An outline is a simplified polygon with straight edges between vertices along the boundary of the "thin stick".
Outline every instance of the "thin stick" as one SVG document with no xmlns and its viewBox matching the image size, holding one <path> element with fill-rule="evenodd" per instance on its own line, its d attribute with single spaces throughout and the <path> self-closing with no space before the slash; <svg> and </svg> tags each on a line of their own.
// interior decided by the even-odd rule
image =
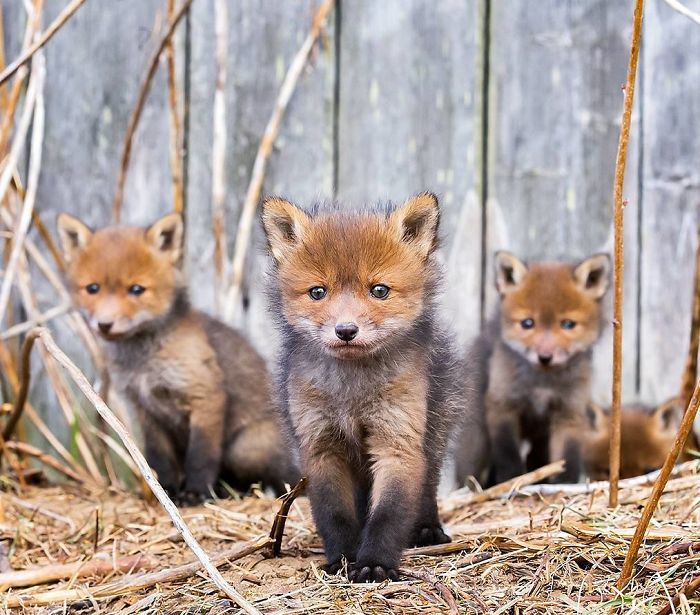
<svg viewBox="0 0 700 615">
<path fill-rule="evenodd" d="M 681 600 L 681 596 L 689 597 L 696 593 L 700 588 L 700 576 L 696 576 L 682 586 L 678 592 L 673 598 L 670 603 L 666 605 L 661 609 L 659 610 L 657 615 L 669 615 L 676 612 L 676 607 L 678 607 Z"/>
<path fill-rule="evenodd" d="M 621 574 L 617 584 L 618 589 L 623 590 L 631 578 L 633 566 L 640 546 L 648 526 L 671 473 L 691 429 L 700 404 L 700 381 L 698 381 L 689 404 L 685 412 L 672 448 L 667 457 L 646 503 L 637 526 L 624 562 Z"/>
<path fill-rule="evenodd" d="M 223 314 L 225 320 L 232 321 L 237 309 L 242 282 L 246 256 L 251 237 L 252 227 L 261 193 L 267 165 L 283 116 L 313 47 L 334 4 L 334 0 L 324 0 L 314 15 L 309 33 L 290 65 L 278 95 L 272 115 L 267 125 L 259 146 L 254 163 L 251 178 L 243 205 L 236 236 L 229 284 Z"/>
<path fill-rule="evenodd" d="M 19 420 L 24 410 L 29 388 L 30 380 L 30 362 L 31 352 L 35 339 L 39 336 L 39 328 L 31 330 L 25 339 L 22 347 L 21 358 L 20 388 L 17 395 L 12 412 L 3 430 L 2 437 L 3 441 L 7 442 L 12 436 Z M 3 449 L 0 447 L 0 460 L 2 457 Z"/>
<path fill-rule="evenodd" d="M 626 83 L 624 87 L 624 102 L 615 169 L 614 200 L 614 306 L 613 329 L 613 373 L 610 442 L 609 456 L 610 480 L 609 507 L 616 507 L 618 503 L 618 487 L 620 466 L 621 416 L 622 344 L 623 292 L 624 259 L 623 242 L 623 212 L 625 204 L 623 200 L 623 189 L 628 145 L 642 26 L 644 0 L 636 0 L 631 44 Z"/>
<path fill-rule="evenodd" d="M 178 110 L 177 87 L 175 57 L 174 46 L 171 36 L 166 43 L 165 50 L 168 71 L 169 117 L 170 165 L 173 189 L 174 211 L 182 214 L 184 209 L 184 192 L 181 155 L 182 143 L 180 119 Z M 175 9 L 175 0 L 167 0 L 167 10 L 168 22 L 173 20 Z"/>
<path fill-rule="evenodd" d="M 49 309 L 42 313 L 36 318 L 15 325 L 0 333 L 0 339 L 5 340 L 18 336 L 39 325 L 43 325 L 53 319 L 63 315 L 72 309 L 72 305 L 68 303 L 64 303 Z"/>
<path fill-rule="evenodd" d="M 160 584 L 176 582 L 191 577 L 202 567 L 202 563 L 198 560 L 186 564 L 148 574 L 128 575 L 116 581 L 87 588 L 80 588 L 68 590 L 56 590 L 35 594 L 19 594 L 4 598 L 3 605 L 7 608 L 15 608 L 21 606 L 38 606 L 64 602 L 68 603 L 78 601 L 90 597 L 96 599 L 136 592 Z M 266 536 L 235 547 L 212 558 L 212 563 L 218 565 L 234 561 L 268 547 L 271 543 L 271 539 Z M 254 607 L 249 606 L 253 613 L 259 613 Z"/>
<path fill-rule="evenodd" d="M 43 420 L 34 409 L 30 402 L 26 402 L 24 412 L 40 433 L 52 447 L 73 469 L 77 473 L 82 475 L 84 480 L 90 480 L 90 478 L 69 452 L 56 437 Z M 5 346 L 0 339 L 0 363 L 6 375 L 16 397 L 19 393 L 21 385 L 17 371 Z"/>
<path fill-rule="evenodd" d="M 73 579 L 96 576 L 105 576 L 115 572 L 129 573 L 137 570 L 152 569 L 157 563 L 143 554 L 115 558 L 97 557 L 88 561 L 82 561 L 64 564 L 52 564 L 37 568 L 21 570 L 15 570 L 0 574 L 0 587 L 6 588 L 21 587 L 29 587 L 65 579 Z"/>
<path fill-rule="evenodd" d="M 212 152 L 212 214 L 214 245 L 215 299 L 217 311 L 221 315 L 225 292 L 224 286 L 228 259 L 227 240 L 225 229 L 226 175 L 226 85 L 228 57 L 228 21 L 227 0 L 216 0 L 214 5 L 215 15 L 216 63 L 216 74 L 213 115 Z"/>
<path fill-rule="evenodd" d="M 78 474 L 71 469 L 40 449 L 24 442 L 14 441 L 6 441 L 3 445 L 5 449 L 24 455 L 28 455 L 37 459 L 42 463 L 48 466 L 72 480 L 81 484 L 84 483 L 84 479 Z"/>
<path fill-rule="evenodd" d="M 152 81 L 158 67 L 159 61 L 164 49 L 174 32 L 178 24 L 187 12 L 193 0 L 184 0 L 181 6 L 170 21 L 161 39 L 149 61 L 147 71 L 140 88 L 135 106 L 130 116 L 123 146 L 117 183 L 112 213 L 113 222 L 117 224 L 120 220 L 126 174 L 128 169 L 133 138 L 141 116 L 150 87 Z"/>
<path fill-rule="evenodd" d="M 9 140 L 14 119 L 15 110 L 20 98 L 24 82 L 29 72 L 26 66 L 22 66 L 18 72 L 12 87 L 10 98 L 7 108 L 3 110 L 4 115 L 0 129 L 0 157 L 4 157 L 7 144 Z M 39 17 L 36 11 L 28 15 L 22 47 L 24 49 L 30 46 L 36 31 L 39 27 Z"/>
<path fill-rule="evenodd" d="M 273 554 L 276 558 L 281 552 L 281 545 L 287 518 L 292 504 L 297 497 L 305 490 L 307 483 L 307 478 L 303 476 L 290 491 L 282 496 L 282 504 L 278 512 L 275 517 L 270 533 L 270 538 L 274 539 L 273 550 Z"/>
<path fill-rule="evenodd" d="M 21 213 L 12 238 L 12 249 L 0 290 L 0 323 L 4 320 L 17 264 L 31 223 L 39 180 L 39 173 L 41 169 L 41 156 L 44 143 L 44 79 L 46 71 L 43 57 L 38 55 L 36 61 L 36 68 L 32 70 L 32 76 L 29 83 L 30 90 L 34 86 L 34 92 L 31 149 L 29 156 L 29 188 L 25 197 Z M 8 162 L 8 166 L 4 169 L 2 178 L 0 178 L 0 200 L 8 186 L 4 181 L 7 172 L 7 183 L 9 183 L 12 171 L 17 163 L 16 156 L 20 153 L 15 150 L 15 142 L 12 148 L 15 153 L 15 159 Z M 20 130 L 28 130 L 29 126 L 27 122 L 26 129 L 23 125 Z M 27 94 L 27 104 L 29 104 L 29 94 Z"/>
<path fill-rule="evenodd" d="M 447 500 L 442 508 L 443 512 L 450 512 L 459 508 L 475 503 L 483 502 L 502 497 L 509 497 L 514 494 L 519 492 L 524 487 L 562 473 L 565 468 L 565 462 L 561 460 L 549 464 L 530 472 L 493 486 L 479 493 L 469 493 L 464 496 L 459 495 L 453 495 Z"/>
<path fill-rule="evenodd" d="M 128 451 L 154 494 L 170 517 L 174 525 L 206 571 L 214 584 L 226 595 L 250 615 L 259 615 L 258 611 L 224 579 L 192 534 L 176 507 L 156 478 L 142 454 L 123 425 L 94 390 L 85 376 L 56 344 L 47 329 L 37 328 L 35 338 L 40 338 L 46 350 L 68 373 L 79 388 L 111 428 L 115 431 Z"/>
<path fill-rule="evenodd" d="M 40 507 L 35 502 L 26 501 L 5 492 L 4 497 L 8 499 L 14 506 L 28 510 L 33 514 L 39 514 L 45 517 L 65 525 L 69 528 L 70 532 L 75 532 L 77 529 L 76 525 L 71 518 L 59 514 L 51 510 Z"/>
<path fill-rule="evenodd" d="M 36 104 L 41 83 L 43 79 L 43 68 L 32 72 L 25 100 L 25 105 L 10 153 L 5 162 L 5 167 L 0 178 L 0 202 L 3 199 L 22 150 Z M 0 289 L 0 324 L 4 320 L 6 308 L 8 303 L 15 271 L 23 245 L 23 241 L 31 221 L 31 215 L 33 208 L 33 201 L 25 200 L 19 222 L 15 228 L 12 249 Z M 41 147 L 37 153 L 32 146 L 31 157 L 40 162 L 41 158 Z M 43 113 L 38 113 L 40 121 L 43 129 Z M 43 138 L 43 134 L 39 135 Z"/>
<path fill-rule="evenodd" d="M 700 14 L 696 13 L 685 7 L 682 3 L 677 0 L 665 0 L 666 3 L 672 8 L 692 21 L 700 25 Z"/>
<path fill-rule="evenodd" d="M 587 494 L 598 491 L 605 491 L 609 490 L 610 485 L 609 481 L 594 481 L 596 482 L 569 484 L 544 484 L 527 486 L 519 490 L 517 494 L 522 496 L 543 495 L 564 494 L 568 496 Z M 647 474 L 620 480 L 618 483 L 619 489 L 625 489 L 636 487 L 652 485 L 661 473 L 659 469 Z M 674 466 L 672 473 L 673 476 L 681 475 L 688 470 L 697 470 L 699 464 L 698 459 Z"/>
<path fill-rule="evenodd" d="M 9 65 L 0 74 L 0 86 L 4 83 L 22 66 L 31 59 L 34 54 L 45 45 L 76 12 L 84 4 L 85 0 L 72 0 L 50 25 L 32 45 L 20 54 L 20 56 Z"/>
<path fill-rule="evenodd" d="M 682 406 L 686 407 L 692 395 L 693 387 L 698 375 L 698 353 L 700 349 L 700 225 L 698 225 L 697 241 L 693 295 L 693 301 L 691 311 L 691 323 L 688 350 L 681 388 L 680 400 Z M 697 447 L 697 441 L 692 430 L 684 447 L 684 452 Z"/>
</svg>

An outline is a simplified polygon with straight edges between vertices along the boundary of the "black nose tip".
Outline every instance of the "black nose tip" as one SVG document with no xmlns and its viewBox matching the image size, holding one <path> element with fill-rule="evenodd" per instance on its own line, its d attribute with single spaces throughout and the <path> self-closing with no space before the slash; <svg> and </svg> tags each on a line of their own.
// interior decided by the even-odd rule
<svg viewBox="0 0 700 615">
<path fill-rule="evenodd" d="M 538 355 L 538 358 L 541 365 L 546 366 L 550 364 L 552 360 L 552 355 L 547 354 L 549 355 Z"/>
<path fill-rule="evenodd" d="M 113 323 L 109 322 L 100 322 L 99 324 L 98 322 L 98 327 L 101 333 L 106 334 L 110 331 L 113 325 Z"/>
<path fill-rule="evenodd" d="M 357 335 L 359 331 L 359 327 L 353 323 L 340 323 L 335 326 L 335 332 L 337 337 L 343 341 L 348 342 L 354 339 Z"/>
</svg>

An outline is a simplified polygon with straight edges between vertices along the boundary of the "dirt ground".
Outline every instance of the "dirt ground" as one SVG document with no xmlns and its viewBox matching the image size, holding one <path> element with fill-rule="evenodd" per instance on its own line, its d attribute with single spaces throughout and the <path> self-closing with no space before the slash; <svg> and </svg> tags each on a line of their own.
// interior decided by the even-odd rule
<svg viewBox="0 0 700 615">
<path fill-rule="evenodd" d="M 186 522 L 212 559 L 217 560 L 224 577 L 261 613 L 604 613 L 618 603 L 624 613 L 657 613 L 697 574 L 700 545 L 698 499 L 700 480 L 695 461 L 671 480 L 639 559 L 633 582 L 621 595 L 614 587 L 640 510 L 651 488 L 647 483 L 622 489 L 620 507 L 609 511 L 604 490 L 568 495 L 516 495 L 483 501 L 459 492 L 441 501 L 441 513 L 454 542 L 445 547 L 407 550 L 399 583 L 351 585 L 342 574 L 331 578 L 321 571 L 322 547 L 312 522 L 307 498 L 296 499 L 288 518 L 281 556 L 273 559 L 268 545 L 240 558 L 241 548 L 265 542 L 280 503 L 259 493 L 182 509 Z M 96 491 L 70 485 L 62 487 L 8 489 L 0 494 L 0 570 L 36 570 L 103 557 L 110 563 L 126 562 L 128 568 L 81 577 L 72 572 L 64 580 L 8 589 L 7 581 L 0 581 L 2 612 L 51 613 L 226 613 L 239 611 L 202 573 L 192 572 L 172 582 L 167 576 L 194 559 L 160 505 L 117 491 Z M 691 613 L 700 605 L 692 596 L 677 598 L 676 613 Z"/>
</svg>

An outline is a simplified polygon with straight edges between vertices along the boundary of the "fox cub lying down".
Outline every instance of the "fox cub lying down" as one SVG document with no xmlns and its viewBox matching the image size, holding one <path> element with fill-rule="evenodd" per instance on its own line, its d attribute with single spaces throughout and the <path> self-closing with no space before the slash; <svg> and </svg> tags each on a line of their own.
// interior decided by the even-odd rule
<svg viewBox="0 0 700 615">
<path fill-rule="evenodd" d="M 62 213 L 58 219 L 58 228 L 73 296 L 95 331 L 103 338 L 112 382 L 140 419 L 145 441 L 145 456 L 167 491 L 195 501 L 210 494 L 219 477 L 242 489 L 259 480 L 281 493 L 285 482 L 294 481 L 298 476 L 283 443 L 271 399 L 270 384 L 264 361 L 239 333 L 190 306 L 181 267 L 183 223 L 178 213 L 166 216 L 147 229 L 116 226 L 93 231 L 74 217 Z"/>
<path fill-rule="evenodd" d="M 436 196 L 427 193 L 414 197 L 400 206 L 376 206 L 354 211 L 323 204 L 304 210 L 281 198 L 267 198 L 263 208 L 263 222 L 273 259 L 271 301 L 284 336 L 279 365 L 282 409 L 292 445 L 299 451 L 302 471 L 308 478 L 313 517 L 324 542 L 328 571 L 338 571 L 345 557 L 349 564 L 349 579 L 358 582 L 396 579 L 401 552 L 405 546 L 442 543 L 450 540 L 441 527 L 436 502 L 436 488 L 452 425 L 463 410 L 462 369 L 448 337 L 435 322 L 438 274 L 435 257 L 439 214 Z"/>
<path fill-rule="evenodd" d="M 606 254 L 595 255 L 576 264 L 549 262 L 527 264 L 508 252 L 498 252 L 495 258 L 496 284 L 500 297 L 500 307 L 468 352 L 467 362 L 476 372 L 478 395 L 473 396 L 474 414 L 485 412 L 491 451 L 491 482 L 502 482 L 555 460 L 566 459 L 566 471 L 557 478 L 563 482 L 577 482 L 583 469 L 581 447 L 586 428 L 586 409 L 591 396 L 592 347 L 599 338 L 603 323 L 602 299 L 608 287 L 610 262 Z M 460 451 L 457 447 L 457 481 L 463 482 L 466 475 L 459 462 Z M 530 447 L 525 459 L 521 452 L 525 443 Z M 466 447 L 472 446 L 467 437 Z"/>
<path fill-rule="evenodd" d="M 628 478 L 641 475 L 660 468 L 671 449 L 683 416 L 683 410 L 679 398 L 672 398 L 655 408 L 639 404 L 622 406 L 621 414 L 620 478 Z M 584 461 L 587 475 L 594 480 L 609 480 L 609 439 L 610 417 L 609 411 L 592 403 L 587 408 L 589 429 L 586 435 L 586 445 L 584 449 Z"/>
</svg>

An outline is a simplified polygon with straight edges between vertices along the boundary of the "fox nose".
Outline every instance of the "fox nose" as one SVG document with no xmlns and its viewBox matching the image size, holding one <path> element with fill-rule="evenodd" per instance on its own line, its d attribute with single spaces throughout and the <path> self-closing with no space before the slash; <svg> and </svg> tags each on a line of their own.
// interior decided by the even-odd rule
<svg viewBox="0 0 700 615">
<path fill-rule="evenodd" d="M 108 334 L 111 329 L 114 323 L 110 322 L 99 322 L 98 324 L 98 328 L 100 332 L 104 334 Z"/>
<path fill-rule="evenodd" d="M 538 354 L 538 359 L 540 363 L 542 366 L 546 366 L 550 364 L 552 360 L 553 356 L 550 354 Z"/>
<path fill-rule="evenodd" d="M 338 338 L 343 341 L 348 342 L 354 339 L 357 335 L 359 331 L 359 327 L 353 323 L 340 323 L 335 326 L 335 333 Z"/>
</svg>

